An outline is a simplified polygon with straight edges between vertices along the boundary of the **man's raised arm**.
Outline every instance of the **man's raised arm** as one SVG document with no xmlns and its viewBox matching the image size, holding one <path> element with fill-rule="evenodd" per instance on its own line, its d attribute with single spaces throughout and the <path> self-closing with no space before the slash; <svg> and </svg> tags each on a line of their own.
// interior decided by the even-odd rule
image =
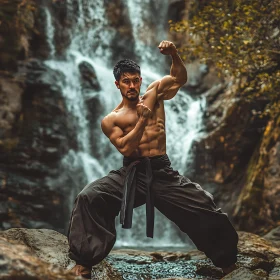
<svg viewBox="0 0 280 280">
<path fill-rule="evenodd" d="M 178 91 L 187 81 L 188 76 L 187 75 L 187 71 L 185 66 L 183 62 L 178 54 L 176 47 L 172 42 L 168 41 L 162 41 L 158 47 L 160 51 L 163 55 L 170 55 L 172 59 L 172 64 L 170 70 L 170 75 L 165 76 L 161 79 L 157 80 L 150 84 L 146 91 L 145 95 L 143 97 L 144 104 L 152 110 L 157 100 L 161 99 L 164 100 L 168 100 L 174 97 Z"/>
</svg>

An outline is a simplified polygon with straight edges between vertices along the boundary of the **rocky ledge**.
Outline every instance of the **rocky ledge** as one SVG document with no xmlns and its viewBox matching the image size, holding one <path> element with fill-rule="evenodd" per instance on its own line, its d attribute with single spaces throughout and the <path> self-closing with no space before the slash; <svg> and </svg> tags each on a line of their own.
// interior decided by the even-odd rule
<svg viewBox="0 0 280 280">
<path fill-rule="evenodd" d="M 264 279 L 273 280 L 280 279 L 280 250 L 277 246 L 277 240 L 275 240 L 275 234 L 273 234 L 273 241 L 270 241 L 257 235 L 245 232 L 238 232 L 240 240 L 239 245 L 239 252 L 237 266 L 239 268 L 230 274 L 224 276 L 221 270 L 213 266 L 210 260 L 201 252 L 197 250 L 191 251 L 187 253 L 175 252 L 146 252 L 135 250 L 113 250 L 107 258 L 93 269 L 92 274 L 92 279 L 113 280 L 128 279 L 132 280 L 147 279 L 209 279 L 222 279 L 226 280 L 241 279 L 255 280 Z M 48 280 L 61 279 L 72 280 L 81 278 L 74 276 L 69 270 L 75 264 L 67 257 L 68 249 L 67 237 L 55 231 L 47 229 L 36 229 L 14 228 L 0 232 L 0 280 L 15 280 L 20 279 L 29 280 L 50 279 Z M 271 235 L 267 235 L 267 239 Z"/>
</svg>

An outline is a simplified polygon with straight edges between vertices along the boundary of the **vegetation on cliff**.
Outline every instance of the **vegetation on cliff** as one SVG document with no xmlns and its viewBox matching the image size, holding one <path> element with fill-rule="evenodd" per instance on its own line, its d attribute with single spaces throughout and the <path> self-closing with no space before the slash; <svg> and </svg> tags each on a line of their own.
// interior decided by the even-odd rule
<svg viewBox="0 0 280 280">
<path fill-rule="evenodd" d="M 209 1 L 193 1 L 189 16 L 189 20 L 184 20 L 176 23 L 170 22 L 171 31 L 181 32 L 186 33 L 187 38 L 187 42 L 180 50 L 186 62 L 191 62 L 198 59 L 202 62 L 214 65 L 218 71 L 218 75 L 225 77 L 233 77 L 238 80 L 240 96 L 247 99 L 254 98 L 263 98 L 268 99 L 269 103 L 266 113 L 268 113 L 271 107 L 279 108 L 280 72 L 280 2 L 276 0 L 253 1 L 245 0 L 233 0 L 229 1 L 215 0 Z"/>
</svg>

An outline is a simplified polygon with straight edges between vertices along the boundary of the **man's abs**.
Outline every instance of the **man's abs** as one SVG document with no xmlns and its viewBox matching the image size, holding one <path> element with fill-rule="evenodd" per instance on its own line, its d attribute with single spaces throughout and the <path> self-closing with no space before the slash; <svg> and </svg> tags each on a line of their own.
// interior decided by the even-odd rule
<svg viewBox="0 0 280 280">
<path fill-rule="evenodd" d="M 166 153 L 166 139 L 165 128 L 163 120 L 158 119 L 156 123 L 148 124 L 146 127 L 137 150 L 133 156 L 145 156 L 150 157 L 160 155 L 162 155 Z"/>
</svg>

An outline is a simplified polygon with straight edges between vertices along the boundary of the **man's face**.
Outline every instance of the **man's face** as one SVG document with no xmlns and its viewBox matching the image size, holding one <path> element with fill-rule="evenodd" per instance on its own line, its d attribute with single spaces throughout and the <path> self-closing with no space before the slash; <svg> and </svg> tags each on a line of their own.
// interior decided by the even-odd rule
<svg viewBox="0 0 280 280">
<path fill-rule="evenodd" d="M 119 81 L 115 81 L 115 83 L 118 89 L 120 89 L 122 96 L 127 99 L 131 101 L 139 100 L 138 99 L 140 92 L 140 90 L 142 79 L 138 73 L 127 73 L 129 72 L 122 74 Z"/>
</svg>

